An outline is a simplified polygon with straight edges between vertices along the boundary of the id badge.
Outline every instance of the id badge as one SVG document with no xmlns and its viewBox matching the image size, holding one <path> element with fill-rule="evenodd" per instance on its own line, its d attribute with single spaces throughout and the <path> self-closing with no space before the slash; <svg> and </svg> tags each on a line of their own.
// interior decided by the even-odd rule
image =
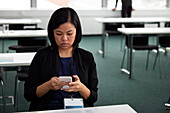
<svg viewBox="0 0 170 113">
<path fill-rule="evenodd" d="M 84 107 L 83 100 L 82 98 L 64 98 L 64 107 L 65 109 L 78 108 L 83 108 Z"/>
</svg>

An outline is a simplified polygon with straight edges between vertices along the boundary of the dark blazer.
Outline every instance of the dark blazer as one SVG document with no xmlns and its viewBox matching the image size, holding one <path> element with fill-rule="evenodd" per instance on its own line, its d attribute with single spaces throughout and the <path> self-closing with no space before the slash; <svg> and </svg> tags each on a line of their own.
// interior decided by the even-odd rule
<svg viewBox="0 0 170 113">
<path fill-rule="evenodd" d="M 59 65 L 58 53 L 56 48 L 51 48 L 53 47 L 49 46 L 38 51 L 35 56 L 30 66 L 28 74 L 28 78 L 25 83 L 24 88 L 24 95 L 26 100 L 31 101 L 29 110 L 32 111 L 42 110 L 46 110 L 46 107 L 47 105 L 53 97 L 53 92 L 52 90 L 47 93 L 40 98 L 39 99 L 36 95 L 36 88 L 40 85 L 49 80 L 53 77 L 59 75 L 59 69 L 57 69 L 57 65 Z M 95 105 L 93 105 L 97 100 L 97 93 L 98 87 L 97 89 L 98 81 L 96 69 L 96 64 L 93 57 L 92 53 L 89 52 L 85 50 L 78 48 L 76 48 L 74 53 L 73 58 L 75 59 L 78 75 L 80 79 L 80 80 L 91 92 L 90 97 L 86 100 L 84 100 L 84 106 L 87 107 L 91 107 Z"/>
</svg>

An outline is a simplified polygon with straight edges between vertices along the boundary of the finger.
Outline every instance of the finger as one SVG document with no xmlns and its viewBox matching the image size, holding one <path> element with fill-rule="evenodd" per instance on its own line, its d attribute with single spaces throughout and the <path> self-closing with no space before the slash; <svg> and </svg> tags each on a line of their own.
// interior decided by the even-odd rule
<svg viewBox="0 0 170 113">
<path fill-rule="evenodd" d="M 78 82 L 71 82 L 70 81 L 69 86 L 73 86 L 78 85 Z"/>
<path fill-rule="evenodd" d="M 75 79 L 75 81 L 79 80 L 79 77 L 77 75 L 73 75 L 73 76 Z"/>
</svg>

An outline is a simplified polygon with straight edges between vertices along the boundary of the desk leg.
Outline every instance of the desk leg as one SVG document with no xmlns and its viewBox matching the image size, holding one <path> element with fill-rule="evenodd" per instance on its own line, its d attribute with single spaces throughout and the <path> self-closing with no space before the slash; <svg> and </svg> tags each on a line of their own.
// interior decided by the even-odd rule
<svg viewBox="0 0 170 113">
<path fill-rule="evenodd" d="M 128 36 L 128 40 L 127 40 L 129 45 L 129 49 L 127 51 L 127 68 L 125 68 L 127 69 L 123 68 L 123 64 L 122 63 L 121 72 L 123 72 L 129 75 L 129 79 L 132 79 L 132 61 L 133 63 L 132 59 L 133 60 L 132 56 L 133 48 L 133 37 L 132 36 Z"/>
<path fill-rule="evenodd" d="M 4 53 L 4 39 L 2 39 L 2 53 Z"/>
<path fill-rule="evenodd" d="M 128 41 L 129 39 L 130 51 L 129 61 L 130 59 L 129 64 L 129 73 L 130 71 L 129 75 L 129 79 L 133 78 L 132 77 L 132 68 L 133 64 L 132 66 L 133 62 L 132 64 L 132 59 L 133 45 L 133 37 L 131 36 L 130 35 Z"/>
<path fill-rule="evenodd" d="M 102 56 L 104 59 L 105 55 L 105 33 L 103 33 L 101 45 L 102 45 L 101 52 L 102 50 Z"/>
<path fill-rule="evenodd" d="M 101 50 L 98 51 L 98 53 L 102 54 L 103 59 L 105 56 L 105 24 L 103 24 L 102 36 L 101 41 Z"/>
</svg>

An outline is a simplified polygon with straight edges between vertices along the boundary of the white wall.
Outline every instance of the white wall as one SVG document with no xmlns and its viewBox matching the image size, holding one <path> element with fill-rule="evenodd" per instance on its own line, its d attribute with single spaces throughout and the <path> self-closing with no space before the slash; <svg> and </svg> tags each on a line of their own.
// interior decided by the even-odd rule
<svg viewBox="0 0 170 113">
<path fill-rule="evenodd" d="M 109 9 L 103 9 L 99 10 L 77 10 L 78 15 L 80 16 L 80 20 L 82 24 L 82 26 L 83 34 L 87 35 L 96 34 L 101 34 L 102 32 L 102 24 L 95 21 L 95 18 L 98 17 L 120 17 L 120 10 L 114 12 Z M 41 27 L 46 28 L 48 23 L 48 21 L 50 17 L 53 12 L 52 10 L 39 10 L 34 9 L 30 10 L 0 10 L 0 18 L 37 18 L 41 19 L 42 23 L 41 23 L 37 26 Z M 132 12 L 132 17 L 170 17 L 170 9 L 166 10 L 137 10 Z"/>
</svg>

